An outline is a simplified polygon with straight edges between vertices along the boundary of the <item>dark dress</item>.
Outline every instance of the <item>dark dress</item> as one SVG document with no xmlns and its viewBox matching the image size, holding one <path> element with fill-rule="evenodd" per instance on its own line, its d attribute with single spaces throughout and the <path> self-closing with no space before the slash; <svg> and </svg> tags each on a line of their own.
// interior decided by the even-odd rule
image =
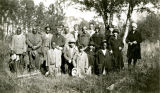
<svg viewBox="0 0 160 93">
<path fill-rule="evenodd" d="M 94 35 L 92 36 L 90 41 L 94 42 L 95 46 L 95 51 L 98 51 L 100 49 L 102 41 L 104 38 L 105 37 L 101 34 L 96 32 L 97 33 L 92 34 Z"/>
<path fill-rule="evenodd" d="M 101 74 L 103 73 L 104 68 L 107 72 L 110 71 L 112 69 L 112 57 L 108 50 L 107 50 L 105 55 L 103 53 L 101 48 L 99 51 L 97 51 L 97 53 L 96 53 L 96 64 L 95 64 L 98 67 L 98 72 L 96 71 L 96 73 Z M 97 70 L 97 69 L 96 69 Z"/>
<path fill-rule="evenodd" d="M 109 40 L 109 49 L 113 51 L 113 66 L 115 69 L 119 69 L 124 67 L 123 56 L 122 50 L 119 50 L 119 47 L 123 48 L 124 46 L 122 39 L 118 38 L 116 40 L 114 36 L 111 36 Z"/>
<path fill-rule="evenodd" d="M 129 42 L 137 41 L 137 44 L 133 44 L 133 45 L 128 44 L 127 58 L 128 57 L 130 59 L 141 59 L 141 49 L 140 44 L 142 41 L 142 37 L 140 32 L 136 31 L 135 32 L 134 34 L 132 30 L 131 33 L 130 31 L 126 39 L 127 44 Z"/>
<path fill-rule="evenodd" d="M 92 68 L 92 74 L 96 73 L 95 72 L 95 51 L 93 49 L 91 52 L 89 48 L 88 48 L 85 50 L 88 56 L 89 67 L 90 65 Z"/>
</svg>

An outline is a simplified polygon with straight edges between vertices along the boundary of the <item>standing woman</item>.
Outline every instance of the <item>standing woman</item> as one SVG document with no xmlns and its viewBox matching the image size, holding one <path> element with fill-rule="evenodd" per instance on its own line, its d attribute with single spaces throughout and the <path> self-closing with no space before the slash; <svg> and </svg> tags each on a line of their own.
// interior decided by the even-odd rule
<svg viewBox="0 0 160 93">
<path fill-rule="evenodd" d="M 141 33 L 137 31 L 137 24 L 136 23 L 132 23 L 132 28 L 130 32 L 127 37 L 126 41 L 128 44 L 128 49 L 127 53 L 128 61 L 128 65 L 129 69 L 132 61 L 133 59 L 133 67 L 135 67 L 138 59 L 141 59 L 141 50 L 140 43 L 142 42 L 142 38 Z"/>
<path fill-rule="evenodd" d="M 121 38 L 119 37 L 118 36 L 119 32 L 118 29 L 115 29 L 113 32 L 113 37 L 112 35 L 108 41 L 109 43 L 109 50 L 112 51 L 113 51 L 113 59 L 114 57 L 113 62 L 113 66 L 114 70 L 119 70 L 123 68 L 124 67 L 123 58 L 122 50 L 124 46 L 124 45 Z"/>
</svg>

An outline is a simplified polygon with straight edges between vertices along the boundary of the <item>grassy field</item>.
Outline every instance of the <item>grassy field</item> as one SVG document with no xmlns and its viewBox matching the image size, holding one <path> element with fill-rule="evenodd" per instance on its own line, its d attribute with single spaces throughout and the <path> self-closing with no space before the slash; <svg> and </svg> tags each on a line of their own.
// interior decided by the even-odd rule
<svg viewBox="0 0 160 93">
<path fill-rule="evenodd" d="M 8 54 L 9 52 L 8 45 L 2 42 L 0 42 L 1 46 L 0 47 L 1 54 L 0 52 L 0 63 L 1 61 L 0 68 L 0 93 L 158 93 L 160 88 L 159 83 L 159 69 L 160 51 L 160 47 L 155 44 L 150 43 L 146 42 L 142 44 L 142 58 L 138 63 L 136 69 L 128 72 L 127 68 L 126 59 L 125 62 L 125 69 L 119 72 L 112 72 L 105 76 L 87 76 L 87 77 L 83 79 L 67 76 L 69 75 L 63 75 L 55 77 L 46 77 L 40 74 L 40 75 L 24 78 L 17 79 L 14 75 L 10 73 L 7 63 L 8 59 Z"/>
</svg>

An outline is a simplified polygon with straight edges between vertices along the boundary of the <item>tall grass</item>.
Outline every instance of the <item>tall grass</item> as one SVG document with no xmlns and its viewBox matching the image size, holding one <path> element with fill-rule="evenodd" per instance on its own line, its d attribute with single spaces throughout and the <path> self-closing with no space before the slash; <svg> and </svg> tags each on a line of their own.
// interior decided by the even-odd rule
<svg viewBox="0 0 160 93">
<path fill-rule="evenodd" d="M 119 72 L 112 72 L 110 73 L 106 76 L 87 76 L 87 77 L 83 79 L 67 76 L 69 75 L 65 75 L 54 77 L 46 77 L 42 75 L 40 75 L 29 77 L 18 79 L 9 71 L 7 63 L 8 59 L 9 50 L 8 49 L 8 45 L 4 43 L 0 42 L 1 46 L 0 47 L 1 52 L 0 55 L 0 59 L 1 63 L 0 66 L 0 89 L 1 93 L 110 93 L 107 89 L 109 86 L 117 82 L 125 77 L 125 80 L 117 85 L 115 89 L 118 93 L 147 93 L 145 92 L 157 93 L 159 88 L 159 73 L 159 65 L 160 49 L 156 48 L 155 44 L 148 43 L 143 43 L 142 48 L 142 59 L 138 62 L 136 70 L 135 70 L 130 73 L 129 73 L 127 69 L 123 70 Z M 149 50 L 147 49 L 152 48 Z"/>
</svg>

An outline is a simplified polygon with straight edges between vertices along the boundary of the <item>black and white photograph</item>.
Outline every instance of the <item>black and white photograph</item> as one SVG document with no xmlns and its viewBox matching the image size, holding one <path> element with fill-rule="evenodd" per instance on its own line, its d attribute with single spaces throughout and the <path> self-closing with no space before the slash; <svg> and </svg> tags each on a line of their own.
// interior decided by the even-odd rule
<svg viewBox="0 0 160 93">
<path fill-rule="evenodd" d="M 0 0 L 0 93 L 160 93 L 160 0 Z"/>
</svg>

